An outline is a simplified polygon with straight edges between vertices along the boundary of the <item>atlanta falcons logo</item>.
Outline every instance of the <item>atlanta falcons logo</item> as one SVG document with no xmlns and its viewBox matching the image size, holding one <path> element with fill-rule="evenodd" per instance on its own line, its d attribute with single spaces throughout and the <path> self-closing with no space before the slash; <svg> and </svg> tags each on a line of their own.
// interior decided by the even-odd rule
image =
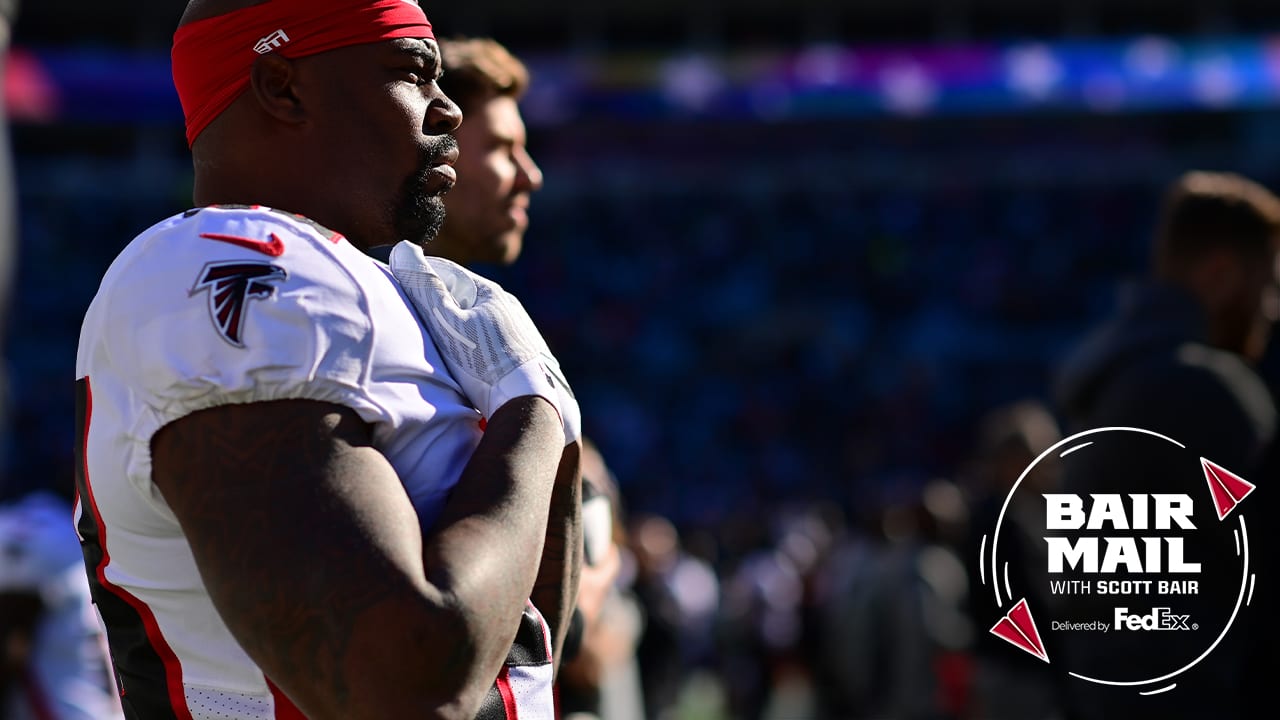
<svg viewBox="0 0 1280 720">
<path fill-rule="evenodd" d="M 246 307 L 248 300 L 272 297 L 276 288 L 270 284 L 288 279 L 284 269 L 266 262 L 232 261 L 228 262 L 213 262 L 206 264 L 195 284 L 189 292 L 190 297 L 202 292 L 207 292 L 210 316 L 220 335 L 232 345 L 241 348 L 245 347 L 242 339 Z"/>
</svg>

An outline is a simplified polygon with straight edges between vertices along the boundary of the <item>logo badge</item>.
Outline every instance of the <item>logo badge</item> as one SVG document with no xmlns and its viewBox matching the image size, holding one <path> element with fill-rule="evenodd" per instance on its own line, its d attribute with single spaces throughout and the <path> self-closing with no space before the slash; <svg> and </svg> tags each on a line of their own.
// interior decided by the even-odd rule
<svg viewBox="0 0 1280 720">
<path fill-rule="evenodd" d="M 1080 432 L 1048 448 L 1024 470 L 1007 495 L 993 531 L 983 537 L 979 551 L 980 581 L 992 594 L 999 613 L 990 633 L 1079 681 L 1147 695 L 1172 691 L 1183 676 L 1211 655 L 1251 603 L 1256 578 L 1252 567 L 1243 501 L 1257 488 L 1251 483 L 1172 438 L 1140 428 L 1110 427 Z"/>
<path fill-rule="evenodd" d="M 250 300 L 259 300 L 273 296 L 275 292 L 274 284 L 287 279 L 287 273 L 280 267 L 264 262 L 229 261 L 208 263 L 202 270 L 195 284 L 188 293 L 190 297 L 202 292 L 207 293 L 210 317 L 220 336 L 234 347 L 244 348 L 243 336 L 247 305 Z"/>
<path fill-rule="evenodd" d="M 277 29 L 277 30 L 259 40 L 254 46 L 254 51 L 259 54 L 266 54 L 278 49 L 290 41 L 289 37 L 283 29 Z"/>
</svg>

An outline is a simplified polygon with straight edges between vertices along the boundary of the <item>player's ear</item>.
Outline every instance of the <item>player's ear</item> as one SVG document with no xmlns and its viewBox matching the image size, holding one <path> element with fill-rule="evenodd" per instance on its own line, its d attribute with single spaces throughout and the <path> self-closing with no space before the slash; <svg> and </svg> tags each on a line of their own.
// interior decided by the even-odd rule
<svg viewBox="0 0 1280 720">
<path fill-rule="evenodd" d="M 305 112 L 295 86 L 298 79 L 297 67 L 294 61 L 275 53 L 268 53 L 256 59 L 250 71 L 249 89 L 260 106 L 266 113 L 283 122 L 291 124 L 302 122 L 305 117 Z"/>
</svg>

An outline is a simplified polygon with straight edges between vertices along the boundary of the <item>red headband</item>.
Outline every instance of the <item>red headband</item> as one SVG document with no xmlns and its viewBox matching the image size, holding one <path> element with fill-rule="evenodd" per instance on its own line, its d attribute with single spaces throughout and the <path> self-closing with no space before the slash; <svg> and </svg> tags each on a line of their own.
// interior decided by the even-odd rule
<svg viewBox="0 0 1280 720">
<path fill-rule="evenodd" d="M 312 55 L 343 47 L 397 38 L 434 38 L 430 23 L 415 0 L 271 0 L 267 2 L 184 25 L 176 30 L 172 52 L 172 75 L 185 114 L 187 139 L 189 144 L 247 88 L 251 65 L 259 55 L 275 51 L 290 59 Z"/>
</svg>

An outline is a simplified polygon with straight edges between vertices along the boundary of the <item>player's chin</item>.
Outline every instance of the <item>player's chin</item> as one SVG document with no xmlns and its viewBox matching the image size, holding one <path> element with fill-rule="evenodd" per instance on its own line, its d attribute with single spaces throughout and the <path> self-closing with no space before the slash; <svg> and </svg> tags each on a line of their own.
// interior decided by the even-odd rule
<svg viewBox="0 0 1280 720">
<path fill-rule="evenodd" d="M 500 264 L 505 265 L 513 264 L 521 254 L 523 247 L 523 231 L 510 231 L 499 235 L 494 247 L 494 254 Z"/>
<path fill-rule="evenodd" d="M 441 196 L 428 196 L 418 195 L 411 202 L 398 209 L 396 220 L 396 230 L 399 237 L 423 246 L 434 239 L 443 225 L 445 217 L 445 207 Z"/>
</svg>

